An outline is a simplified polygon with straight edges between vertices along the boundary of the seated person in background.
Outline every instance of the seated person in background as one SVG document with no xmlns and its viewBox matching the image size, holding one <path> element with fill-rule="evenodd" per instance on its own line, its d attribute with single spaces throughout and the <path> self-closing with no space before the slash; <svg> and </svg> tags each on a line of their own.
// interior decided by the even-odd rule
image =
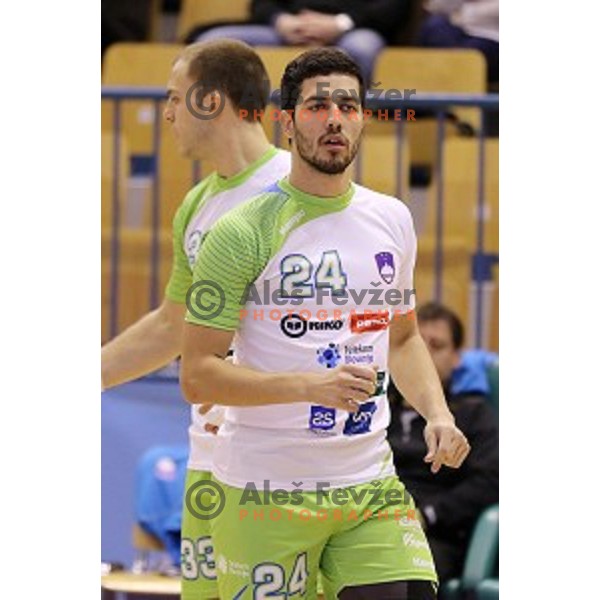
<svg viewBox="0 0 600 600">
<path fill-rule="evenodd" d="M 460 576 L 472 528 L 482 510 L 487 506 L 498 502 L 498 437 L 497 418 L 482 392 L 472 391 L 455 394 L 450 391 L 451 377 L 461 361 L 460 352 L 464 335 L 463 327 L 458 317 L 445 306 L 431 302 L 420 307 L 417 314 L 420 333 L 428 347 L 444 388 L 449 406 L 458 426 L 465 434 L 471 446 L 471 452 L 460 469 L 443 469 L 434 475 L 423 459 L 426 449 L 423 433 L 425 422 L 404 400 L 392 381 L 388 391 L 391 407 L 391 420 L 388 432 L 388 438 L 394 454 L 394 461 L 398 474 L 415 500 L 434 558 L 440 582 Z"/>
<path fill-rule="evenodd" d="M 392 41 L 405 16 L 409 0 L 251 0 L 251 23 L 244 25 L 233 25 L 214 28 L 200 35 L 196 41 L 203 41 L 226 37 L 240 40 L 254 46 L 278 46 L 282 45 L 301 46 L 319 46 L 334 45 L 344 50 L 359 64 L 366 81 L 370 83 L 375 59 L 384 46 Z"/>
<path fill-rule="evenodd" d="M 499 82 L 499 0 L 425 0 L 424 7 L 430 14 L 425 20 L 421 28 L 418 39 L 418 44 L 422 46 L 444 48 L 472 48 L 481 51 L 485 56 L 487 64 L 487 79 L 489 83 Z"/>
</svg>

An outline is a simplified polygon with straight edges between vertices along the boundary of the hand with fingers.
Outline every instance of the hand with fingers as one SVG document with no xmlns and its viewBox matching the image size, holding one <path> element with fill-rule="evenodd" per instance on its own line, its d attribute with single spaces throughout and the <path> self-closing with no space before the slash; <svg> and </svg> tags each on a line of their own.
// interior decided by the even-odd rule
<svg viewBox="0 0 600 600">
<path fill-rule="evenodd" d="M 364 402 L 373 395 L 376 389 L 377 375 L 377 366 L 368 367 L 352 365 L 343 365 L 323 373 L 315 373 L 305 374 L 307 383 L 306 394 L 307 401 L 311 403 L 348 411 L 353 413 L 358 411 L 360 403 Z"/>
<path fill-rule="evenodd" d="M 426 426 L 424 432 L 424 437 L 428 448 L 428 452 L 424 459 L 425 463 L 432 463 L 431 472 L 436 473 L 444 466 L 455 468 L 460 467 L 470 451 L 470 446 L 465 436 L 456 426 L 452 417 L 446 419 L 429 421 Z"/>
</svg>

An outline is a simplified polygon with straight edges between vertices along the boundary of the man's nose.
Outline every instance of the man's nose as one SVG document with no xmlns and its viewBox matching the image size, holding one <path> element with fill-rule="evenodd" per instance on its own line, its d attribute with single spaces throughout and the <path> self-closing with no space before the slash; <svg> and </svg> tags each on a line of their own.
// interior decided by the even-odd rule
<svg viewBox="0 0 600 600">
<path fill-rule="evenodd" d="M 165 107 L 163 111 L 163 117 L 167 122 L 172 123 L 174 118 L 173 110 L 168 106 L 165 106 Z"/>
<path fill-rule="evenodd" d="M 339 131 L 341 128 L 341 112 L 338 106 L 332 103 L 332 105 L 328 111 L 327 124 L 330 129 L 335 127 Z"/>
<path fill-rule="evenodd" d="M 341 132 L 342 126 L 341 121 L 338 119 L 334 117 L 329 117 L 326 123 L 328 131 L 333 133 L 337 133 Z"/>
</svg>

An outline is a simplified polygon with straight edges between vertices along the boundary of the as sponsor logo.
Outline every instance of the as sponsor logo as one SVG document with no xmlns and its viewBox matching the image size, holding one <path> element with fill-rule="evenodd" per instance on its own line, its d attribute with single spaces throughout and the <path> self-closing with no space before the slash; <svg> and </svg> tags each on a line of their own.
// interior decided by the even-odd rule
<svg viewBox="0 0 600 600">
<path fill-rule="evenodd" d="M 350 316 L 350 327 L 352 333 L 361 333 L 384 330 L 389 327 L 389 314 L 386 310 L 381 312 L 373 313 L 369 312 L 359 313 L 352 313 Z"/>
<path fill-rule="evenodd" d="M 332 408 L 316 405 L 310 406 L 310 419 L 309 426 L 310 430 L 318 432 L 327 431 L 333 429 L 336 423 L 336 410 Z"/>
<path fill-rule="evenodd" d="M 285 335 L 291 338 L 299 338 L 303 336 L 309 331 L 315 331 L 319 332 L 324 331 L 328 332 L 341 330 L 344 324 L 343 320 L 339 319 L 323 320 L 307 320 L 297 313 L 293 313 L 282 318 L 280 322 L 280 328 Z"/>
</svg>

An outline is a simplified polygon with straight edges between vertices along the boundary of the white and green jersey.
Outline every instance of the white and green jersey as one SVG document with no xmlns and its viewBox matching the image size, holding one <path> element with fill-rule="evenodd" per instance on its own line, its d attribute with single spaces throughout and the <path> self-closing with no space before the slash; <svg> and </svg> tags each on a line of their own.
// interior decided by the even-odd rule
<svg viewBox="0 0 600 600">
<path fill-rule="evenodd" d="M 236 175 L 230 178 L 224 178 L 213 172 L 188 192 L 173 221 L 173 263 L 171 275 L 165 293 L 167 298 L 177 303 L 185 303 L 188 291 L 193 282 L 192 270 L 198 256 L 202 241 L 209 230 L 224 214 L 263 191 L 290 171 L 290 156 L 288 152 L 271 147 L 263 156 Z M 190 455 L 188 467 L 195 470 L 211 470 L 215 436 L 203 430 L 207 419 L 198 414 L 197 407 L 192 406 L 192 422 L 189 430 L 190 442 Z"/>
<path fill-rule="evenodd" d="M 400 200 L 354 185 L 341 197 L 325 198 L 304 194 L 284 179 L 265 192 L 222 218 L 206 239 L 194 270 L 194 281 L 206 280 L 223 295 L 218 314 L 205 315 L 200 308 L 187 312 L 187 322 L 236 332 L 234 363 L 265 372 L 317 372 L 343 364 L 378 365 L 378 391 L 354 414 L 321 406 L 317 397 L 309 403 L 294 403 L 255 407 L 229 407 L 218 437 L 214 458 L 213 472 L 218 479 L 234 487 L 243 487 L 249 482 L 270 481 L 271 488 L 294 489 L 294 482 L 303 482 L 303 490 L 315 489 L 318 481 L 339 487 L 353 485 L 394 474 L 391 451 L 386 439 L 389 411 L 386 395 L 389 331 L 391 313 L 407 313 L 415 307 L 412 279 L 417 245 L 412 220 L 407 208 Z"/>
</svg>

